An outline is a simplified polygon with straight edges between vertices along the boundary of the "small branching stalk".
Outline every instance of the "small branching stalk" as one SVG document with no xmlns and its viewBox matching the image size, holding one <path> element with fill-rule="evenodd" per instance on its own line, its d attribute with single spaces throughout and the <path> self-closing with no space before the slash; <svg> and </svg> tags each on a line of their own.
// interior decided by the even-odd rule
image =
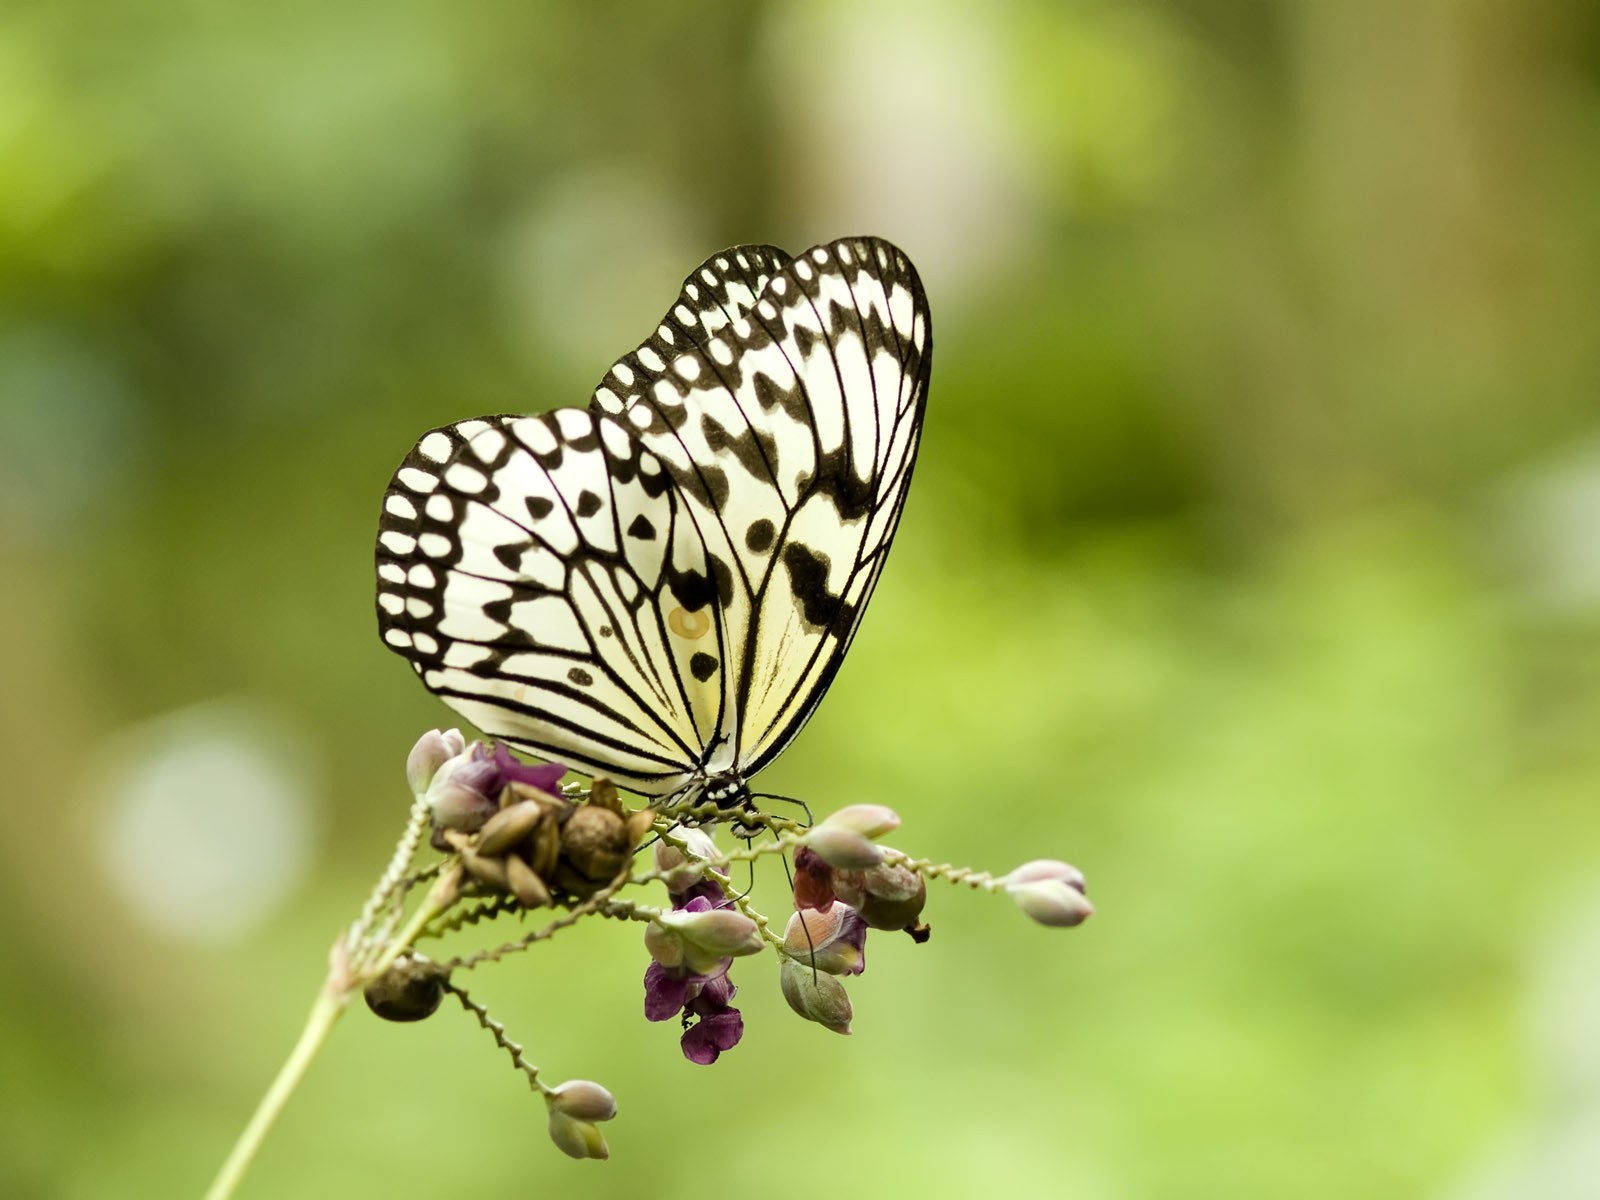
<svg viewBox="0 0 1600 1200">
<path fill-rule="evenodd" d="M 1057 860 L 1034 860 L 1003 875 L 917 858 L 879 843 L 900 824 L 892 810 L 872 804 L 846 807 L 813 826 L 745 806 L 681 801 L 634 809 L 624 804 L 608 780 L 562 784 L 565 767 L 521 763 L 504 748 L 471 744 L 454 730 L 423 735 L 406 762 L 414 800 L 388 863 L 356 918 L 330 948 L 328 971 L 302 1035 L 206 1195 L 211 1200 L 229 1197 L 334 1023 L 359 993 L 374 1014 L 396 1022 L 431 1017 L 447 993 L 472 1015 L 546 1102 L 549 1138 L 561 1151 L 578 1158 L 607 1158 L 610 1150 L 598 1126 L 616 1115 L 615 1101 L 603 1086 L 581 1079 L 550 1087 L 504 1027 L 455 980 L 460 973 L 502 961 L 593 917 L 644 927 L 644 1013 L 648 1021 L 677 1021 L 681 1052 L 692 1062 L 708 1065 L 740 1043 L 744 1028 L 731 975 L 735 960 L 774 950 L 781 992 L 795 1013 L 832 1031 L 850 1033 L 853 1013 L 842 979 L 863 972 L 868 931 L 903 931 L 920 943 L 931 933 L 921 918 L 930 879 L 1010 898 L 1026 915 L 1047 926 L 1075 926 L 1091 914 L 1081 872 Z M 745 889 L 732 884 L 733 869 L 775 855 L 793 864 L 781 932 Z M 509 916 L 520 920 L 535 912 L 548 915 L 536 928 L 500 943 L 433 960 L 417 951 L 418 943 L 468 935 Z M 723 850 L 711 834 L 725 825 L 742 844 Z"/>
</svg>

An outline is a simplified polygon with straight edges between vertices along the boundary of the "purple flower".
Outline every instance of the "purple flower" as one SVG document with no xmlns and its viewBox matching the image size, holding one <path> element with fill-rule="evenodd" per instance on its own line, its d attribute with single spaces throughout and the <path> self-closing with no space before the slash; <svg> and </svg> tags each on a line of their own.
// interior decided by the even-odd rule
<svg viewBox="0 0 1600 1200">
<path fill-rule="evenodd" d="M 658 1022 L 672 1018 L 682 1011 L 689 998 L 690 988 L 701 982 L 701 978 L 673 972 L 653 960 L 646 969 L 644 980 L 645 988 L 645 1014 L 647 1021 Z"/>
<path fill-rule="evenodd" d="M 449 829 L 470 833 L 479 829 L 498 811 L 501 794 L 508 783 L 526 784 L 546 793 L 554 793 L 567 768 L 559 764 L 525 764 L 514 758 L 503 745 L 496 745 L 492 753 L 481 743 L 473 743 L 470 750 L 439 767 L 429 783 L 426 799 L 437 827 L 432 844 L 439 849 L 447 849 L 439 830 Z"/>
<path fill-rule="evenodd" d="M 686 1059 L 707 1066 L 740 1041 L 743 1031 L 742 1014 L 730 1004 L 738 989 L 727 976 L 732 957 L 715 958 L 713 968 L 699 974 L 677 959 L 671 967 L 654 957 L 644 975 L 646 1019 L 660 1022 L 682 1013 L 684 1031 L 679 1042 Z M 696 914 L 731 907 L 718 886 L 711 884 L 715 896 L 697 895 L 701 888 L 698 884 L 678 896 L 675 910 Z"/>
<path fill-rule="evenodd" d="M 683 892 L 668 892 L 672 899 L 674 909 L 690 909 L 694 911 L 701 911 L 692 907 L 696 901 L 700 901 L 708 908 L 725 902 L 726 898 L 722 887 L 713 879 L 701 878 Z"/>
<path fill-rule="evenodd" d="M 713 1064 L 722 1052 L 733 1048 L 742 1038 L 743 1024 L 741 1012 L 728 1003 L 738 990 L 725 975 L 701 984 L 685 1005 L 686 1022 L 690 1015 L 698 1018 L 698 1022 L 686 1028 L 680 1040 L 681 1049 L 688 1060 L 701 1065 Z"/>
<path fill-rule="evenodd" d="M 498 786 L 494 789 L 496 793 L 508 783 L 524 784 L 549 794 L 558 794 L 559 781 L 568 771 L 564 765 L 553 763 L 529 764 L 516 759 L 504 744 L 496 743 L 491 760 L 499 773 Z M 489 755 L 480 744 L 474 751 L 474 760 L 490 760 Z"/>
</svg>

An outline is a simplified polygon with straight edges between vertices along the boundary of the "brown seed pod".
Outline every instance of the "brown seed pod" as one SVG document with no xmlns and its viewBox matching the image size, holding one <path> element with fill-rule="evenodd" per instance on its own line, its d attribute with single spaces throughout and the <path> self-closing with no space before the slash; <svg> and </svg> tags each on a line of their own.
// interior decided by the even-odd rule
<svg viewBox="0 0 1600 1200">
<path fill-rule="evenodd" d="M 643 808 L 626 817 L 626 828 L 627 844 L 630 851 L 637 848 L 645 836 L 653 828 L 656 814 L 653 809 Z"/>
<path fill-rule="evenodd" d="M 599 776 L 592 779 L 588 803 L 611 811 L 620 816 L 625 816 L 625 810 L 613 781 L 607 777 Z"/>
<path fill-rule="evenodd" d="M 399 1022 L 409 1022 L 424 1019 L 437 1010 L 444 993 L 443 984 L 449 975 L 436 964 L 409 957 L 402 957 L 394 962 L 385 973 L 366 987 L 363 994 L 368 1007 L 382 1019 Z"/>
<path fill-rule="evenodd" d="M 545 813 L 540 801 L 529 799 L 519 801 L 493 815 L 478 833 L 474 848 L 479 854 L 492 857 L 501 856 L 526 838 L 535 828 Z"/>
<path fill-rule="evenodd" d="M 608 882 L 617 876 L 628 859 L 630 849 L 627 826 L 620 815 L 606 808 L 585 804 L 577 809 L 562 828 L 561 845 L 563 861 L 585 879 L 597 882 Z"/>
<path fill-rule="evenodd" d="M 550 892 L 542 880 L 522 858 L 516 855 L 510 855 L 504 860 L 507 879 L 510 890 L 526 908 L 540 908 L 549 906 L 552 900 Z"/>
<path fill-rule="evenodd" d="M 557 813 L 553 811 L 546 811 L 530 839 L 531 851 L 528 860 L 534 872 L 547 880 L 555 871 L 560 860 L 562 844 L 562 832 Z"/>
<path fill-rule="evenodd" d="M 483 856 L 468 848 L 460 851 L 460 861 L 467 872 L 472 878 L 497 890 L 504 891 L 508 890 L 508 882 L 504 860 Z"/>
</svg>

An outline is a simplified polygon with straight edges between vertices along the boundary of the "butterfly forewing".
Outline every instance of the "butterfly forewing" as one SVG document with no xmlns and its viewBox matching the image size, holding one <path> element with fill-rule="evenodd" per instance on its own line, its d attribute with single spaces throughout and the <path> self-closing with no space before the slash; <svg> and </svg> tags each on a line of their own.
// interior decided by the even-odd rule
<svg viewBox="0 0 1600 1200">
<path fill-rule="evenodd" d="M 915 271 L 896 248 L 874 238 L 852 238 L 813 248 L 794 260 L 771 246 L 735 246 L 697 267 L 652 336 L 608 370 L 587 409 L 468 421 L 426 434 L 399 469 L 386 496 L 378 549 L 380 627 L 389 645 L 410 659 L 427 686 L 491 736 L 659 796 L 714 779 L 742 781 L 779 753 L 816 707 L 849 645 L 884 561 L 909 485 L 929 376 L 931 345 L 926 302 Z"/>
<path fill-rule="evenodd" d="M 742 245 L 712 256 L 686 278 L 677 298 L 650 337 L 635 350 L 619 359 L 597 388 L 589 406 L 595 411 L 617 414 L 642 395 L 660 374 L 665 364 L 690 346 L 701 345 L 749 311 L 775 272 L 792 260 L 786 252 L 768 245 Z"/>
<path fill-rule="evenodd" d="M 783 748 L 819 701 L 852 637 L 887 551 L 910 479 L 931 361 L 926 301 L 915 273 L 900 251 L 876 239 L 855 238 L 817 247 L 773 270 L 754 303 L 738 311 L 731 322 L 650 370 L 637 353 L 624 360 L 634 396 L 623 415 L 642 442 L 667 464 L 705 542 L 729 634 L 724 761 L 710 765 L 751 774 Z M 618 376 L 614 367 L 599 391 Z"/>
</svg>

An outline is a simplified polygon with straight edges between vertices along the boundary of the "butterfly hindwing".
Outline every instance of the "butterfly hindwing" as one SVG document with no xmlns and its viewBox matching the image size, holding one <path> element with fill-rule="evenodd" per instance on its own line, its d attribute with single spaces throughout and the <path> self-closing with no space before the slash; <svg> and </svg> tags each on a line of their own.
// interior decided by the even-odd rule
<svg viewBox="0 0 1600 1200">
<path fill-rule="evenodd" d="M 397 472 L 386 496 L 378 549 L 380 623 L 385 641 L 412 661 L 426 685 L 489 735 L 656 794 L 680 788 L 721 722 L 721 629 L 703 545 L 661 463 L 614 419 L 573 408 L 533 417 L 472 420 L 425 435 Z"/>
</svg>

